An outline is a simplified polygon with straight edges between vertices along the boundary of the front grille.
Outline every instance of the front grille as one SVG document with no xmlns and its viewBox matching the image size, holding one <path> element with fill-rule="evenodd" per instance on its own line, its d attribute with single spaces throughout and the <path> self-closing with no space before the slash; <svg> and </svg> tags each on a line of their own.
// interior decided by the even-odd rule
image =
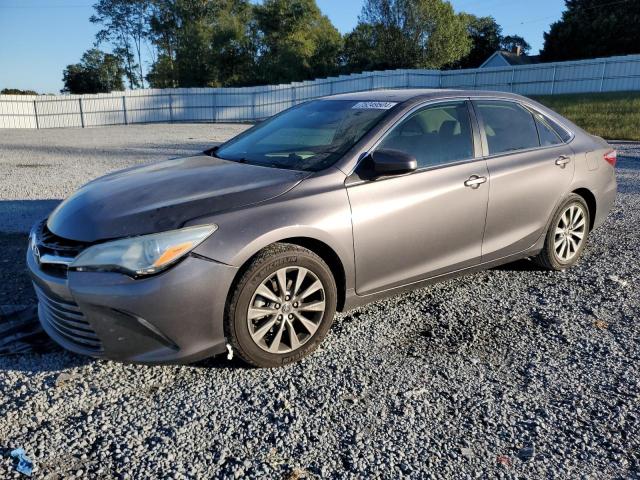
<svg viewBox="0 0 640 480">
<path fill-rule="evenodd" d="M 47 293 L 35 284 L 34 286 L 40 305 L 40 309 L 41 321 L 45 322 L 62 338 L 77 347 L 90 353 L 100 353 L 102 350 L 102 345 L 98 337 L 79 308 L 75 303 L 55 297 Z"/>
<path fill-rule="evenodd" d="M 36 227 L 35 232 L 36 242 L 41 260 L 47 255 L 70 260 L 69 263 L 85 249 L 89 246 L 89 244 L 63 238 L 56 235 L 48 229 L 46 219 Z M 49 263 L 42 261 L 40 268 L 47 273 L 62 278 L 66 278 L 68 268 L 66 264 L 56 263 Z"/>
<path fill-rule="evenodd" d="M 85 249 L 86 249 L 89 244 L 63 238 L 56 235 L 48 229 L 46 220 L 39 224 L 36 230 L 36 236 L 38 247 L 41 251 L 41 253 L 48 253 L 55 255 L 74 258 Z"/>
</svg>

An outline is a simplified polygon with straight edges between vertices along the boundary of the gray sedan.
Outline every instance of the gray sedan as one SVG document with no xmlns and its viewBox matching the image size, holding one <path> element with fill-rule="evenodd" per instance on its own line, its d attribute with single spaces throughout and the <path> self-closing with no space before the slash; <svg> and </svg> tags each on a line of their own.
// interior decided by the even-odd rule
<svg viewBox="0 0 640 480">
<path fill-rule="evenodd" d="M 296 361 L 313 351 L 327 334 L 337 310 L 345 310 L 403 290 L 525 258 L 551 270 L 563 270 L 577 263 L 590 232 L 603 222 L 616 196 L 615 151 L 603 139 L 590 135 L 544 106 L 518 95 L 492 92 L 441 90 L 390 90 L 333 96 L 300 104 L 201 154 L 113 173 L 84 185 L 32 230 L 27 260 L 39 301 L 39 316 L 44 329 L 62 346 L 77 353 L 126 361 L 150 363 L 189 362 L 230 351 L 254 366 L 273 367 Z"/>
</svg>

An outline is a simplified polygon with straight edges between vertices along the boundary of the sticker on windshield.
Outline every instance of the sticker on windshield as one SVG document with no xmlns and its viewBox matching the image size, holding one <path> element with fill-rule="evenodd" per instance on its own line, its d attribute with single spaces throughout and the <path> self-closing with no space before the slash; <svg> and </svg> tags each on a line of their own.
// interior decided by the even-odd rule
<svg viewBox="0 0 640 480">
<path fill-rule="evenodd" d="M 397 105 L 397 102 L 385 102 L 367 101 L 365 102 L 360 102 L 354 105 L 351 109 L 371 109 L 386 110 L 390 109 L 396 105 Z"/>
</svg>

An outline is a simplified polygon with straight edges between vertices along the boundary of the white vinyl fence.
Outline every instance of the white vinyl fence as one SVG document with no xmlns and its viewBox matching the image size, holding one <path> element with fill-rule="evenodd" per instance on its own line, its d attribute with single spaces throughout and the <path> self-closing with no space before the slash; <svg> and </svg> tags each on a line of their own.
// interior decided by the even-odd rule
<svg viewBox="0 0 640 480">
<path fill-rule="evenodd" d="M 264 119 L 303 101 L 333 94 L 391 88 L 451 88 L 507 91 L 527 95 L 539 95 L 586 92 L 604 92 L 640 90 L 640 54 L 589 60 L 528 65 L 524 66 L 444 71 L 432 70 L 401 70 L 369 72 L 281 85 L 237 88 L 192 88 L 135 90 L 105 94 L 81 95 L 50 95 L 38 96 L 0 95 L 0 128 L 36 128 L 83 127 L 160 122 L 249 122 Z"/>
</svg>

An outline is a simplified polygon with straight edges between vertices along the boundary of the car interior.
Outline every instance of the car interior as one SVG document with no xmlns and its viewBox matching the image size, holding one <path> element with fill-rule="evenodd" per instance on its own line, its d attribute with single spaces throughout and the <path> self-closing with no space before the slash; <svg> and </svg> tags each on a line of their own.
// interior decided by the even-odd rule
<svg viewBox="0 0 640 480">
<path fill-rule="evenodd" d="M 472 136 L 468 111 L 465 102 L 452 105 L 429 107 L 414 114 L 392 131 L 383 141 L 379 148 L 399 150 L 414 155 L 418 163 L 418 168 L 426 168 L 454 161 L 472 158 L 474 154 Z"/>
</svg>

